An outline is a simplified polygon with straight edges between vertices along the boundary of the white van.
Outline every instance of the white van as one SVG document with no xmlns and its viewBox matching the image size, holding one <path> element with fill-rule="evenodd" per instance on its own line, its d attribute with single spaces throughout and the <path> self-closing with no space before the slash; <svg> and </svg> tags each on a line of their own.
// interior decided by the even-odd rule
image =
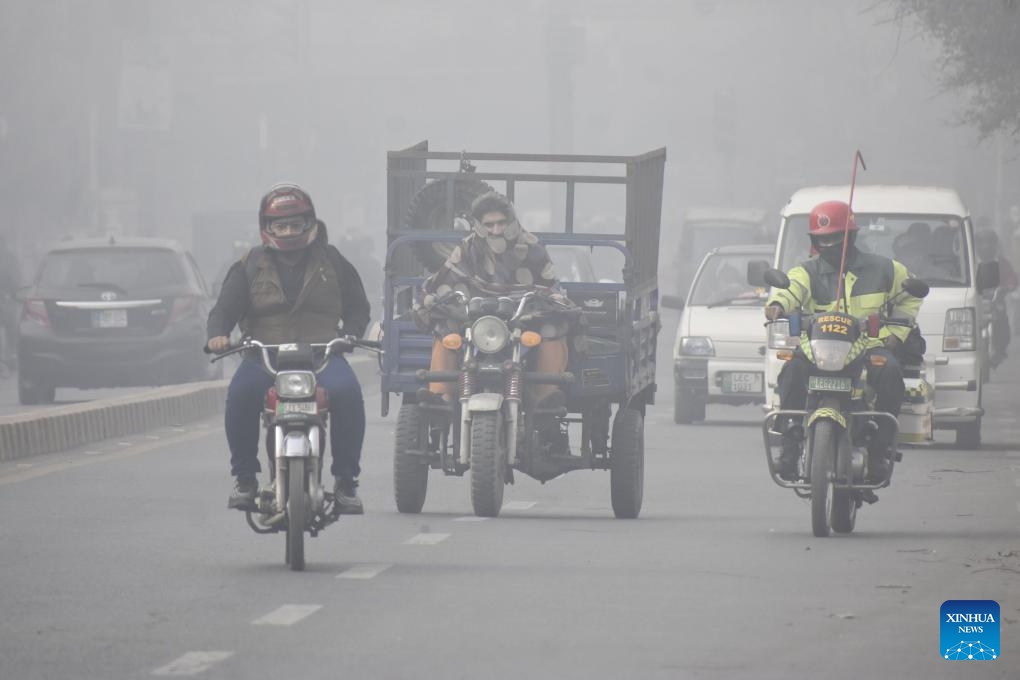
<svg viewBox="0 0 1020 680">
<path fill-rule="evenodd" d="M 979 324 L 981 299 L 979 291 L 998 285 L 997 269 L 978 268 L 973 247 L 973 229 L 967 209 L 954 190 L 936 187 L 863 185 L 855 188 L 852 207 L 859 230 L 856 241 L 857 248 L 897 259 L 932 288 L 924 300 L 917 321 L 927 345 L 925 359 L 927 379 L 934 387 L 934 429 L 955 429 L 957 447 L 974 448 L 980 447 L 982 410 L 982 368 L 988 359 L 981 348 Z M 782 212 L 774 265 L 785 272 L 810 256 L 808 216 L 814 206 L 826 200 L 849 200 L 850 186 L 820 186 L 801 189 L 793 194 Z M 769 406 L 777 408 L 776 379 L 782 364 L 773 350 L 765 353 Z"/>
</svg>

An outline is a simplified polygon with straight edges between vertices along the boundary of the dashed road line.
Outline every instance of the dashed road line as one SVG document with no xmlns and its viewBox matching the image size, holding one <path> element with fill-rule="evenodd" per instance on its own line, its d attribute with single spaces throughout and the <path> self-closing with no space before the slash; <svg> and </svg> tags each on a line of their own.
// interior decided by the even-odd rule
<svg viewBox="0 0 1020 680">
<path fill-rule="evenodd" d="M 185 654 L 166 665 L 154 670 L 152 674 L 158 676 L 193 676 L 205 671 L 215 664 L 227 659 L 233 655 L 234 651 L 192 651 Z"/>
<path fill-rule="evenodd" d="M 490 519 L 489 517 L 469 516 L 463 516 L 452 519 L 452 521 L 457 522 L 479 522 L 486 521 Z"/>
<path fill-rule="evenodd" d="M 342 579 L 349 579 L 364 580 L 371 579 L 390 568 L 393 564 L 366 564 L 362 565 L 356 565 L 338 574 L 335 578 Z"/>
<path fill-rule="evenodd" d="M 309 616 L 322 608 L 322 605 L 299 605 L 289 604 L 280 607 L 272 612 L 252 621 L 252 625 L 272 625 L 289 626 Z"/>
<path fill-rule="evenodd" d="M 440 543 L 452 534 L 446 533 L 420 533 L 404 541 L 404 545 L 434 545 Z"/>
<path fill-rule="evenodd" d="M 535 506 L 537 502 L 533 501 L 513 501 L 506 503 L 502 506 L 504 510 L 526 510 Z"/>
</svg>

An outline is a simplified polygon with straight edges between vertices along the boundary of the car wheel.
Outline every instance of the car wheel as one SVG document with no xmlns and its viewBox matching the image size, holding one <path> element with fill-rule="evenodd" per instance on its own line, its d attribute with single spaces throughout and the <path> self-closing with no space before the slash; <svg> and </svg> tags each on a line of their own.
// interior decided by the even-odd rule
<svg viewBox="0 0 1020 680">
<path fill-rule="evenodd" d="M 971 422 L 963 424 L 956 429 L 956 447 L 967 450 L 975 450 L 981 448 L 981 419 L 980 417 Z"/>
<path fill-rule="evenodd" d="M 677 386 L 675 390 L 674 411 L 674 422 L 677 424 L 690 424 L 694 422 L 705 420 L 706 410 L 706 404 L 705 400 L 698 397 L 690 390 Z"/>
<path fill-rule="evenodd" d="M 51 385 L 47 385 L 36 380 L 22 371 L 18 378 L 18 392 L 20 405 L 35 405 L 52 403 L 55 398 L 55 387 Z"/>
</svg>

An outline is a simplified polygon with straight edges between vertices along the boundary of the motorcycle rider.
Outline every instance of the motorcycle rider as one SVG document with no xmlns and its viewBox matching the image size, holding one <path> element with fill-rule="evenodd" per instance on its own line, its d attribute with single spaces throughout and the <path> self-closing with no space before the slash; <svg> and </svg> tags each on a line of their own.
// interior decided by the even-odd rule
<svg viewBox="0 0 1020 680">
<path fill-rule="evenodd" d="M 826 201 L 815 206 L 809 216 L 809 234 L 815 255 L 787 271 L 791 284 L 790 289 L 776 289 L 766 302 L 765 315 L 771 321 L 797 310 L 810 313 L 836 310 L 839 271 L 845 235 L 847 239 L 844 308 L 839 310 L 859 319 L 883 310 L 894 295 L 898 298 L 889 316 L 914 322 L 922 300 L 902 292 L 901 285 L 910 276 L 907 268 L 896 260 L 859 250 L 855 245 L 857 226 L 848 204 L 840 201 Z M 879 338 L 870 338 L 864 361 L 877 354 L 885 358 L 885 365 L 869 365 L 867 379 L 876 394 L 876 409 L 898 416 L 904 393 L 903 369 L 895 353 L 912 332 L 910 327 L 886 324 L 879 332 Z M 782 408 L 800 410 L 806 407 L 808 374 L 812 365 L 798 347 L 778 375 L 778 391 Z M 802 425 L 793 418 L 781 426 L 783 433 L 779 475 L 784 480 L 795 481 L 798 475 L 797 463 L 804 434 Z M 878 432 L 869 445 L 869 477 L 875 481 L 886 478 L 894 436 L 891 426 L 880 421 Z"/>
<path fill-rule="evenodd" d="M 263 196 L 258 213 L 262 245 L 253 248 L 229 270 L 207 324 L 209 350 L 219 353 L 229 348 L 229 334 L 237 324 L 244 335 L 268 344 L 299 342 L 325 343 L 339 336 L 342 321 L 344 335 L 362 336 L 370 319 L 370 307 L 357 270 L 328 242 L 325 224 L 317 218 L 309 193 L 293 183 L 276 184 Z M 328 392 L 334 493 L 342 514 L 364 514 L 363 505 L 357 493 L 361 450 L 365 428 L 365 411 L 360 385 L 348 362 L 341 356 L 332 356 L 316 380 Z M 266 391 L 273 385 L 273 378 L 253 356 L 244 358 L 229 384 L 225 414 L 225 428 L 231 456 L 231 474 L 237 479 L 228 501 L 228 508 L 254 509 L 257 490 L 259 420 Z"/>
<path fill-rule="evenodd" d="M 975 232 L 975 250 L 980 263 L 998 261 L 1000 286 L 993 291 L 991 311 L 994 315 L 993 336 L 990 340 L 991 348 L 989 362 L 994 369 L 1008 356 L 1006 351 L 1011 339 L 1011 333 L 1005 298 L 1010 293 L 1016 290 L 1018 286 L 1017 275 L 1010 262 L 1001 251 L 998 237 L 995 231 L 988 227 Z"/>
<path fill-rule="evenodd" d="M 535 236 L 523 228 L 517 218 L 512 204 L 507 198 L 494 191 L 477 197 L 470 208 L 473 230 L 451 253 L 442 267 L 423 283 L 423 305 L 416 312 L 419 325 L 435 330 L 430 310 L 438 299 L 454 290 L 462 292 L 469 298 L 477 296 L 498 296 L 530 290 L 536 285 L 548 288 L 552 297 L 561 301 L 569 300 L 559 290 L 555 270 L 547 252 Z M 566 321 L 543 328 L 543 339 L 536 349 L 536 371 L 562 374 L 566 369 L 568 360 L 566 336 L 568 325 Z M 434 337 L 431 365 L 433 371 L 456 371 L 459 364 L 458 353 L 441 345 L 441 333 Z M 533 401 L 547 408 L 562 406 L 565 399 L 561 390 L 553 385 L 529 385 L 529 393 Z M 430 383 L 429 393 L 448 402 L 453 399 L 453 383 Z M 451 321 L 447 331 L 456 333 L 461 328 Z"/>
</svg>

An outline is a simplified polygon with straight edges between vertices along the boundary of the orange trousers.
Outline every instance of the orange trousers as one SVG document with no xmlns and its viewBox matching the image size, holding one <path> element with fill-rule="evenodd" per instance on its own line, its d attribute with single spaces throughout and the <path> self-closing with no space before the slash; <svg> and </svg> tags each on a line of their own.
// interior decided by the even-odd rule
<svg viewBox="0 0 1020 680">
<path fill-rule="evenodd" d="M 543 340 L 536 350 L 535 370 L 540 372 L 561 373 L 566 370 L 568 361 L 568 349 L 565 337 L 552 340 Z M 430 370 L 435 371 L 451 371 L 459 369 L 460 350 L 451 350 L 444 347 L 439 338 L 434 338 Z M 535 384 L 527 387 L 529 397 L 536 403 L 558 388 L 554 385 Z M 442 395 L 451 401 L 454 397 L 456 383 L 430 383 L 429 388 L 431 392 Z"/>
</svg>

